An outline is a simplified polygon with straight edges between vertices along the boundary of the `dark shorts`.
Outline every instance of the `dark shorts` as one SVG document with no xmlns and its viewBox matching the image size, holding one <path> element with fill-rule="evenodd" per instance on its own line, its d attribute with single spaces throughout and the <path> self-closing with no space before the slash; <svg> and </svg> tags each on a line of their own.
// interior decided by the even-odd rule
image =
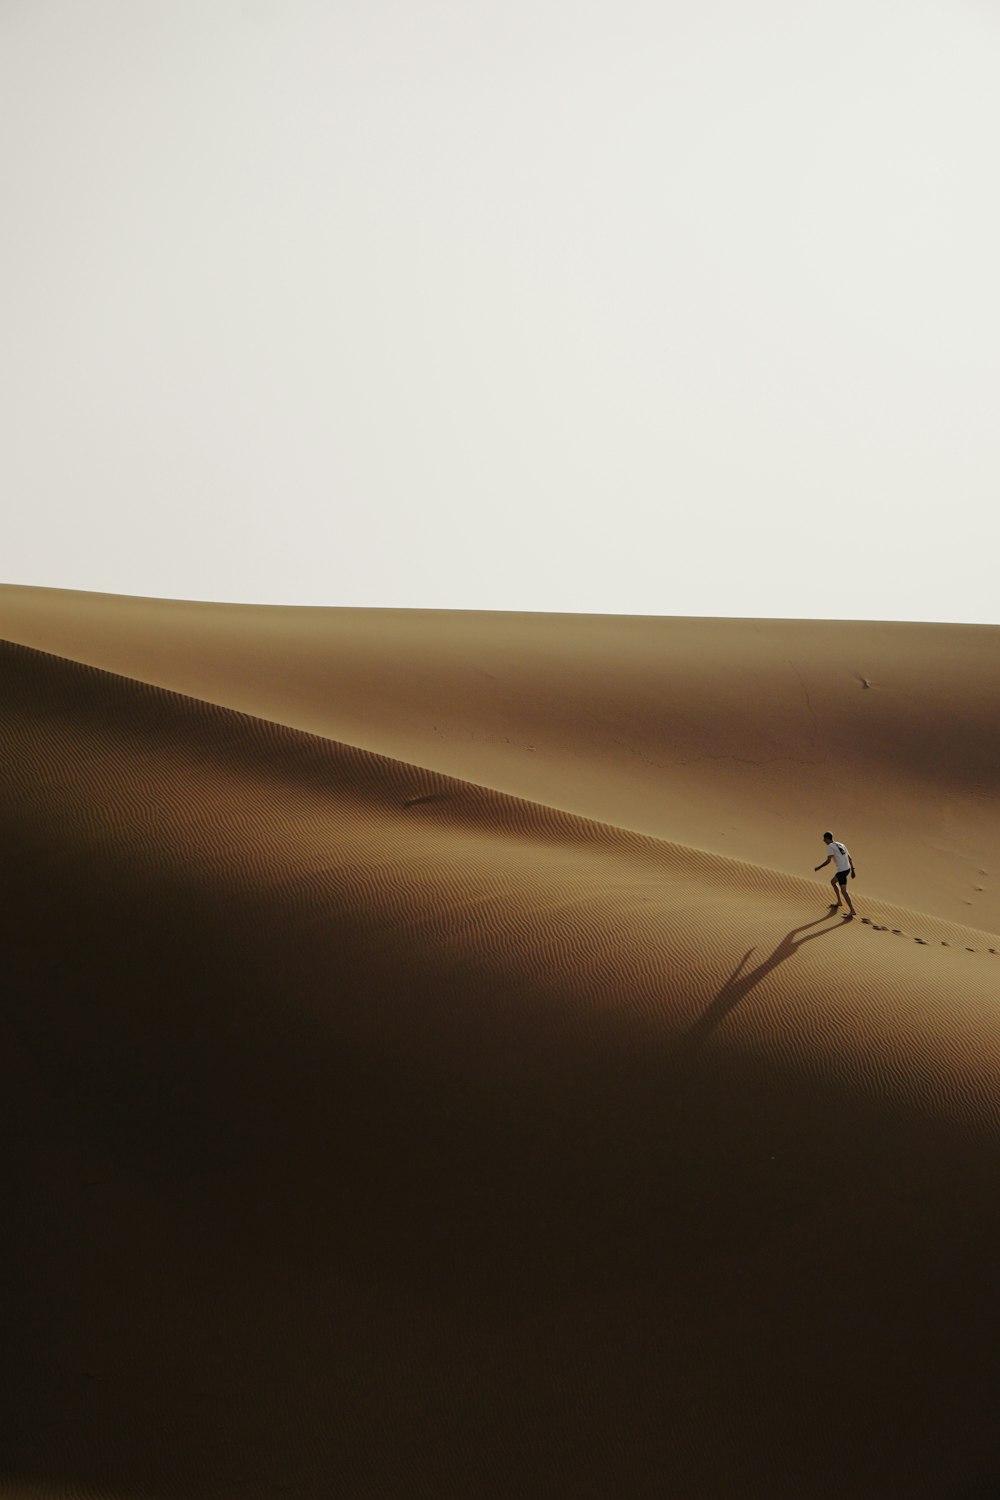
<svg viewBox="0 0 1000 1500">
<path fill-rule="evenodd" d="M 843 886 L 847 885 L 849 875 L 849 871 L 837 871 L 834 876 L 834 880 Z"/>
</svg>

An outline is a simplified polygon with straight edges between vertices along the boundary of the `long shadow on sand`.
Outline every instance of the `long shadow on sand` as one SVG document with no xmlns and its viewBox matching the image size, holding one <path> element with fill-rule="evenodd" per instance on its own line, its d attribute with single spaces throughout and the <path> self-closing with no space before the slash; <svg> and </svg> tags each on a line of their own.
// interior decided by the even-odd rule
<svg viewBox="0 0 1000 1500">
<path fill-rule="evenodd" d="M 807 930 L 833 920 L 833 912 L 792 929 L 786 934 L 768 957 L 751 970 L 742 972 L 754 949 L 748 950 L 728 980 L 704 1012 L 678 1043 L 673 1052 L 675 1060 L 696 1050 L 761 980 L 792 956 L 807 942 L 843 929 L 844 921 L 838 917 L 836 924 L 811 933 Z M 809 935 L 800 938 L 801 932 Z"/>
</svg>

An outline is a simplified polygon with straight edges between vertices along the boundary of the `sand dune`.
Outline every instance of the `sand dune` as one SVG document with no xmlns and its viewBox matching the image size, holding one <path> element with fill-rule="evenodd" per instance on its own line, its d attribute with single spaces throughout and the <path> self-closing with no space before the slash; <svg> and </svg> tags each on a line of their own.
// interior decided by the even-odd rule
<svg viewBox="0 0 1000 1500">
<path fill-rule="evenodd" d="M 997 755 L 1000 738 L 1000 628 L 831 622 L 658 619 L 279 608 L 147 600 L 0 586 L 0 636 L 595 819 L 795 874 L 810 874 L 818 834 L 829 827 L 850 842 L 868 894 L 995 931 L 1000 929 L 1000 887 L 995 854 L 1000 838 Z"/>
<path fill-rule="evenodd" d="M 996 849 L 997 632 L 897 627 L 439 616 L 194 606 L 6 589 L 0 602 L 5 893 L 5 1214 L 11 1241 L 8 1367 L 16 1376 L 0 1432 L 0 1491 L 14 1495 L 663 1496 L 971 1497 L 1000 1479 L 996 1297 L 1000 930 L 990 874 L 970 879 Z M 829 822 L 869 851 L 854 924 L 827 915 L 814 834 Z M 892 881 L 937 846 L 913 888 Z M 725 759 L 694 765 L 714 735 Z"/>
</svg>

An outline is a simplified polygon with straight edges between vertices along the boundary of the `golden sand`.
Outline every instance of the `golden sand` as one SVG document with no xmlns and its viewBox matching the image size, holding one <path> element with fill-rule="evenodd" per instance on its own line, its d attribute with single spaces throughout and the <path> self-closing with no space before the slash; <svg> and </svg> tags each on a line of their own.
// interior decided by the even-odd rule
<svg viewBox="0 0 1000 1500">
<path fill-rule="evenodd" d="M 976 627 L 358 611 L 191 604 L 0 588 L 4 860 L 5 1219 L 12 1250 L 0 1493 L 29 1496 L 637 1497 L 962 1498 L 1000 1475 L 996 1293 L 1000 1044 L 1000 630 Z M 829 914 L 824 827 L 852 848 L 857 921 Z"/>
</svg>

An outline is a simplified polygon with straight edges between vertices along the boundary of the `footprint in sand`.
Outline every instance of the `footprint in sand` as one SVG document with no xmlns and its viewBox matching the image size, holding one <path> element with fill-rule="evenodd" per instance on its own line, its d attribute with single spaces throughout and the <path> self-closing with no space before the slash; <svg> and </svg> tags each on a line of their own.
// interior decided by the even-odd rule
<svg viewBox="0 0 1000 1500">
<path fill-rule="evenodd" d="M 862 923 L 869 926 L 873 931 L 884 932 L 889 930 L 886 925 L 873 923 L 868 917 L 861 917 Z M 928 947 L 930 940 L 918 936 L 913 938 L 914 943 Z M 892 935 L 907 936 L 901 929 L 891 929 Z M 987 951 L 996 956 L 1000 956 L 1000 949 L 991 948 Z M 951 947 L 950 941 L 941 940 L 940 945 L 944 947 Z M 966 946 L 965 951 L 975 953 L 980 950 Z"/>
</svg>

